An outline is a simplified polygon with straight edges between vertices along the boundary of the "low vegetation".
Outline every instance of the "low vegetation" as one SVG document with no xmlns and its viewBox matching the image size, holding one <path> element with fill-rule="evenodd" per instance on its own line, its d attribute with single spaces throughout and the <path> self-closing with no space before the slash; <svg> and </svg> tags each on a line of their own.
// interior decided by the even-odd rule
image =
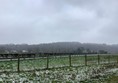
<svg viewBox="0 0 118 83">
<path fill-rule="evenodd" d="M 33 83 L 117 83 L 114 81 L 117 81 L 118 69 L 118 65 L 112 64 L 108 65 L 110 66 L 106 65 L 92 66 L 74 67 L 69 67 L 57 68 L 53 68 L 49 70 L 39 70 L 41 71 L 34 70 L 29 72 L 13 73 L 5 72 L 7 73 L 1 73 L 0 76 L 0 82 L 9 83 L 30 83 L 28 82 Z"/>
</svg>

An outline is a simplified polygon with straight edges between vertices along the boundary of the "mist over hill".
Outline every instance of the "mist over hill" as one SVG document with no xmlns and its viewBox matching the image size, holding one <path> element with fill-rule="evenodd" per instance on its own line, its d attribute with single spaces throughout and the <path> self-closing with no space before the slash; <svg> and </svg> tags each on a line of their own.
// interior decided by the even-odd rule
<svg viewBox="0 0 118 83">
<path fill-rule="evenodd" d="M 89 53 L 118 53 L 118 46 L 117 44 L 111 45 L 104 44 L 88 43 L 72 42 L 56 42 L 54 43 L 35 44 L 31 45 L 25 44 L 8 44 L 0 45 L 0 53 L 86 53 L 84 52 Z"/>
</svg>

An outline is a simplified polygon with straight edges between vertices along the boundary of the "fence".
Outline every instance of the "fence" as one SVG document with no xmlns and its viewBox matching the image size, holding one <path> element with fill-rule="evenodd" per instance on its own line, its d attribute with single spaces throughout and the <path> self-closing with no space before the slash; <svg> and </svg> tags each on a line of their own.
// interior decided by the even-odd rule
<svg viewBox="0 0 118 83">
<path fill-rule="evenodd" d="M 63 53 L 46 53 L 44 54 L 0 54 L 0 72 L 9 72 L 13 71 L 11 72 L 18 71 L 16 72 L 24 71 L 37 70 L 42 69 L 46 69 L 59 67 L 72 66 L 79 66 L 96 65 L 103 64 L 118 63 L 118 58 L 117 54 L 89 54 L 77 54 L 67 53 L 69 54 Z"/>
</svg>

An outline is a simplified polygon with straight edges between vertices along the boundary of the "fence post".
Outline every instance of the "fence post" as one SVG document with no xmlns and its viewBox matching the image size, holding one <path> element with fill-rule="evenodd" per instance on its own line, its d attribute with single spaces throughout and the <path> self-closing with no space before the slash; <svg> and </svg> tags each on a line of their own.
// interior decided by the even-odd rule
<svg viewBox="0 0 118 83">
<path fill-rule="evenodd" d="M 19 74 L 20 71 L 20 55 L 18 53 L 17 57 L 18 55 L 18 65 L 17 70 Z"/>
<path fill-rule="evenodd" d="M 47 55 L 47 65 L 46 69 L 50 68 L 49 67 L 49 55 Z"/>
<path fill-rule="evenodd" d="M 98 66 L 100 63 L 100 55 L 98 53 Z"/>
<path fill-rule="evenodd" d="M 69 55 L 69 66 L 71 67 L 72 66 L 71 61 L 71 55 Z"/>
<path fill-rule="evenodd" d="M 85 66 L 87 66 L 87 54 L 85 54 Z"/>
</svg>

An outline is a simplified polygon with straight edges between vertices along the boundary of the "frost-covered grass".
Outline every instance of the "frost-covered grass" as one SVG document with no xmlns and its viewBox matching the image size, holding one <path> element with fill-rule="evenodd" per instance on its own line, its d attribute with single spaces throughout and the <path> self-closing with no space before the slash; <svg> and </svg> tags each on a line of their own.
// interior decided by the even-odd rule
<svg viewBox="0 0 118 83">
<path fill-rule="evenodd" d="M 17 61 L 1 61 L 0 64 L 0 72 L 7 71 L 17 71 Z"/>
<path fill-rule="evenodd" d="M 110 83 L 111 80 L 111 83 L 112 83 L 117 80 L 118 74 L 115 72 L 118 72 L 117 70 L 118 66 L 113 64 L 110 64 L 109 62 L 113 63 L 115 62 L 116 64 L 117 60 L 117 57 L 110 57 L 110 58 L 107 56 L 100 56 L 100 65 L 98 65 L 98 57 L 96 56 L 87 56 L 87 65 L 89 66 L 85 66 L 85 57 L 83 56 L 72 56 L 71 59 L 72 67 L 69 67 L 69 57 L 65 56 L 61 57 L 49 57 L 49 68 L 52 68 L 48 70 L 42 70 L 38 71 L 37 69 L 41 69 L 46 68 L 47 64 L 47 58 L 38 58 L 30 60 L 21 60 L 20 63 L 20 68 L 21 72 L 19 73 L 13 73 L 10 71 L 17 71 L 17 61 L 11 60 L 13 61 L 4 61 L 0 62 L 0 72 L 4 71 L 3 72 L 5 73 L 0 73 L 0 83 Z M 25 70 L 32 70 L 34 71 L 26 72 L 22 72 Z M 104 63 L 108 63 L 107 65 L 103 64 Z M 58 68 L 55 68 L 56 67 Z"/>
<path fill-rule="evenodd" d="M 106 82 L 111 83 L 113 82 L 108 82 L 108 79 L 113 78 L 109 76 L 114 75 L 118 70 L 116 68 L 118 67 L 117 65 L 109 64 L 111 65 L 107 65 L 91 66 L 75 67 L 69 67 L 57 68 L 53 68 L 49 70 L 44 70 L 36 71 L 36 70 L 28 72 L 12 73 L 8 72 L 4 73 L 0 73 L 0 83 L 108 83 Z"/>
</svg>

